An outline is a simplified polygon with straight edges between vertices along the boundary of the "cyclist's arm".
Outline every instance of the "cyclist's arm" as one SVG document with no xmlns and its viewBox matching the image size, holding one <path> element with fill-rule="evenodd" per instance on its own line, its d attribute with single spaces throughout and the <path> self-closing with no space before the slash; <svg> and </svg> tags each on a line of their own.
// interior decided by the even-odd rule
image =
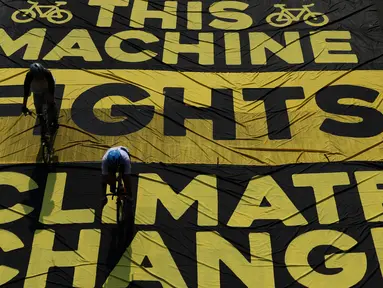
<svg viewBox="0 0 383 288">
<path fill-rule="evenodd" d="M 123 180 L 126 190 L 127 194 L 132 198 L 132 190 L 133 192 L 132 186 L 131 171 L 131 161 L 129 156 L 123 154 L 124 164 L 124 172 L 122 176 Z"/>
<path fill-rule="evenodd" d="M 29 71 L 26 75 L 24 83 L 24 93 L 23 106 L 26 106 L 28 97 L 29 97 L 30 93 L 30 89 L 31 83 L 33 78 L 31 73 Z"/>
<path fill-rule="evenodd" d="M 55 91 L 55 79 L 53 77 L 52 73 L 49 71 L 47 71 L 46 77 L 48 84 L 48 89 L 50 94 L 51 92 L 51 95 L 54 95 Z"/>
<path fill-rule="evenodd" d="M 106 162 L 105 157 L 103 157 L 101 167 L 102 172 L 101 187 L 102 192 L 101 196 L 104 197 L 106 197 L 107 182 L 108 178 L 107 171 L 107 166 Z"/>
<path fill-rule="evenodd" d="M 102 175 L 101 186 L 101 194 L 102 192 L 101 196 L 104 197 L 106 196 L 107 184 L 107 175 Z"/>
</svg>

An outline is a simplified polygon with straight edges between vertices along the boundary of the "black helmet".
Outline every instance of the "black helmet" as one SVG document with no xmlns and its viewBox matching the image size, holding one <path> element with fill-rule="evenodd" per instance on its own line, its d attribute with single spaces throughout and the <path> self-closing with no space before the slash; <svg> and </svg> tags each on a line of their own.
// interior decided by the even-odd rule
<svg viewBox="0 0 383 288">
<path fill-rule="evenodd" d="M 32 74 L 32 75 L 36 76 L 37 75 L 41 75 L 45 70 L 45 68 L 39 63 L 34 63 L 30 65 L 30 70 Z"/>
</svg>

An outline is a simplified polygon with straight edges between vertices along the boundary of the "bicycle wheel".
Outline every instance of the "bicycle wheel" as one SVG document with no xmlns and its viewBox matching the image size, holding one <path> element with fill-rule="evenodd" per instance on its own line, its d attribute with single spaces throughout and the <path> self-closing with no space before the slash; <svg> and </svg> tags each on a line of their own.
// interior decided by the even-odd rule
<svg viewBox="0 0 383 288">
<path fill-rule="evenodd" d="M 34 20 L 36 16 L 36 12 L 32 10 L 26 9 L 22 9 L 14 12 L 11 17 L 12 20 L 17 23 L 26 23 L 30 22 Z"/>
<path fill-rule="evenodd" d="M 43 156 L 43 160 L 46 165 L 49 165 L 50 163 L 50 150 L 47 144 L 48 143 L 43 143 L 42 147 L 43 151 L 42 150 Z"/>
<path fill-rule="evenodd" d="M 303 19 L 304 19 L 305 23 L 311 26 L 322 26 L 326 25 L 329 21 L 329 18 L 325 15 L 321 13 L 317 12 L 313 12 L 309 14 L 307 14 L 305 15 Z"/>
<path fill-rule="evenodd" d="M 43 119 L 44 119 L 41 124 L 42 125 L 44 125 L 44 127 L 41 127 L 41 133 L 45 132 L 44 139 L 46 140 L 42 144 L 43 159 L 44 163 L 48 165 L 49 164 L 51 163 L 52 150 L 51 147 L 50 126 L 48 121 L 48 117 L 46 109 L 44 109 L 43 112 Z"/>
<path fill-rule="evenodd" d="M 46 165 L 47 165 L 51 164 L 52 156 L 52 150 L 50 146 L 50 142 L 49 137 L 48 140 L 47 138 L 43 144 L 42 142 L 42 146 L 43 160 Z"/>
<path fill-rule="evenodd" d="M 63 24 L 70 21 L 71 20 L 73 16 L 71 12 L 64 10 L 60 10 L 60 12 L 58 12 L 52 13 L 47 16 L 48 21 L 54 24 Z"/>
<path fill-rule="evenodd" d="M 119 197 L 118 196 L 116 206 L 117 220 L 117 224 L 120 225 L 124 223 L 125 217 L 125 202 L 123 198 Z"/>
<path fill-rule="evenodd" d="M 266 20 L 271 26 L 278 27 L 285 27 L 291 24 L 292 23 L 292 19 L 286 15 L 279 12 L 275 12 L 277 13 L 273 13 L 267 16 Z"/>
</svg>

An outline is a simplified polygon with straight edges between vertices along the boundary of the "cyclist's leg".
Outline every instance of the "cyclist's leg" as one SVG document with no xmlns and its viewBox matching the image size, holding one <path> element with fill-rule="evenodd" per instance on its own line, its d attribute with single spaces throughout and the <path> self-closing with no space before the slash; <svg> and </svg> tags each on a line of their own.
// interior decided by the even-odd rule
<svg viewBox="0 0 383 288">
<path fill-rule="evenodd" d="M 124 179 L 124 166 L 126 165 L 122 165 L 120 168 L 120 171 L 118 172 L 117 181 L 121 184 L 123 189 L 121 189 L 123 190 L 118 192 L 126 193 L 126 189 Z"/>
<path fill-rule="evenodd" d="M 124 174 L 119 174 L 118 178 L 121 184 L 123 189 L 121 190 L 123 191 L 119 191 L 119 192 L 127 194 L 126 193 L 126 189 L 124 181 L 122 175 Z"/>
<path fill-rule="evenodd" d="M 108 201 L 107 198 L 106 194 L 110 193 L 115 193 L 116 179 L 115 175 L 114 174 L 114 178 L 112 174 L 108 174 L 105 179 L 107 184 L 109 185 L 110 189 L 110 191 L 105 191 L 105 194 L 102 195 L 102 207 L 104 207 Z"/>
<path fill-rule="evenodd" d="M 45 128 L 43 114 L 43 109 L 42 111 L 44 100 L 44 95 L 40 93 L 33 93 L 33 98 L 37 116 L 41 130 L 41 136 L 42 140 L 45 136 L 45 132 L 46 134 Z"/>
<path fill-rule="evenodd" d="M 110 192 L 116 192 L 116 175 L 114 174 L 108 174 L 107 183 L 110 187 Z"/>
<path fill-rule="evenodd" d="M 132 183 L 131 175 L 125 174 L 123 176 L 124 191 L 123 191 L 127 200 L 130 202 L 134 201 L 133 200 L 132 189 Z"/>
</svg>

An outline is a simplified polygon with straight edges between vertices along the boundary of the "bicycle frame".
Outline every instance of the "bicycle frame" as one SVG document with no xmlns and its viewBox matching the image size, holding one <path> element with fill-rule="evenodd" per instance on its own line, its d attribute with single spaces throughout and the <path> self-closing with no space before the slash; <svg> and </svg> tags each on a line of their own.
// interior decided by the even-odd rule
<svg viewBox="0 0 383 288">
<path fill-rule="evenodd" d="M 115 198 L 113 197 L 117 197 L 118 200 L 118 197 L 125 197 L 123 196 L 127 194 L 126 193 L 116 192 L 114 193 L 107 193 L 106 196 L 112 196 L 112 200 Z"/>
<path fill-rule="evenodd" d="M 117 188 L 117 192 L 121 197 L 121 193 L 123 197 L 126 193 L 124 193 L 124 188 L 122 176 L 120 172 L 119 172 L 116 180 L 117 180 L 118 183 Z"/>
<path fill-rule="evenodd" d="M 59 12 L 59 8 L 57 8 L 63 4 L 58 4 L 57 6 L 49 5 L 39 5 L 38 2 L 28 1 L 29 4 L 33 4 L 32 5 L 28 10 L 35 10 L 39 15 L 39 17 L 46 17 L 52 12 L 56 10 L 58 12 Z M 42 9 L 49 9 L 44 12 L 43 13 Z"/>
<path fill-rule="evenodd" d="M 37 118 L 39 115 L 31 111 L 30 111 L 26 114 L 30 116 L 31 116 L 36 119 L 37 119 Z M 42 130 L 42 125 L 45 125 L 45 123 L 39 123 Z M 49 154 L 51 151 L 50 147 L 46 147 L 50 150 L 48 150 Z M 51 138 L 50 141 L 48 143 L 44 143 L 50 145 L 51 143 L 50 144 Z M 45 158 L 44 159 L 43 157 L 45 163 L 48 164 L 45 161 L 46 161 Z M 43 145 L 43 142 L 41 142 L 41 145 Z M 44 155 L 42 156 L 44 157 Z"/>
<path fill-rule="evenodd" d="M 116 179 L 116 180 L 118 183 L 117 187 L 116 188 L 117 191 L 113 193 L 114 192 L 110 191 L 112 193 L 108 193 L 107 196 L 112 196 L 112 200 L 113 199 L 115 195 L 116 196 L 118 197 L 126 195 L 127 194 L 123 192 L 119 192 L 124 188 L 122 181 L 123 182 L 122 178 L 122 174 L 121 176 L 119 171 L 117 176 Z"/>
<path fill-rule="evenodd" d="M 117 224 L 121 224 L 126 221 L 126 219 L 120 220 L 120 216 L 119 214 L 121 209 L 125 210 L 125 212 L 121 212 L 125 215 L 126 212 L 127 199 L 124 197 L 128 195 L 126 194 L 124 190 L 122 175 L 121 175 L 119 171 L 116 181 L 118 182 L 116 191 L 115 191 L 111 193 L 107 193 L 106 196 L 112 196 L 112 201 L 116 195 L 117 198 L 116 201 L 117 210 L 116 208 L 117 216 Z M 122 216 L 122 218 L 126 218 L 126 214 L 125 216 Z"/>
<path fill-rule="evenodd" d="M 303 5 L 303 8 L 285 8 L 281 7 L 280 15 L 281 13 L 281 15 L 285 14 L 289 16 L 292 19 L 296 21 L 300 20 L 301 16 L 306 12 L 311 14 L 312 13 L 311 11 L 308 7 L 314 6 L 312 5 Z M 292 13 L 290 12 L 292 11 L 300 11 L 300 13 L 296 16 Z"/>
</svg>

